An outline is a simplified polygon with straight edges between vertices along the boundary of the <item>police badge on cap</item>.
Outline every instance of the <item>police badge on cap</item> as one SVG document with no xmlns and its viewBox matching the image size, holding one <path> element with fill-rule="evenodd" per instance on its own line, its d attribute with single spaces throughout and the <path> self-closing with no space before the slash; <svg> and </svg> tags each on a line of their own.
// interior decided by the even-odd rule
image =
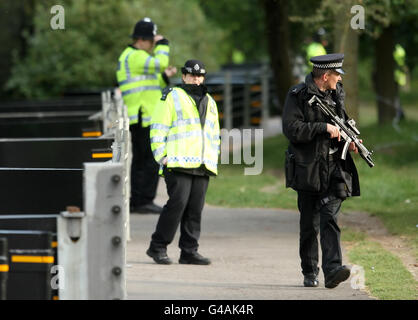
<svg viewBox="0 0 418 320">
<path fill-rule="evenodd" d="M 341 74 L 345 74 L 344 70 L 342 68 L 344 56 L 344 54 L 340 53 L 332 53 L 334 54 L 329 54 L 312 57 L 310 60 L 313 64 L 314 69 L 315 68 L 324 69 L 330 69 L 335 71 Z"/>
<path fill-rule="evenodd" d="M 197 60 L 189 60 L 185 63 L 184 67 L 181 68 L 182 73 L 184 74 L 203 75 L 203 76 L 206 75 L 206 72 L 204 64 L 201 61 Z"/>
</svg>

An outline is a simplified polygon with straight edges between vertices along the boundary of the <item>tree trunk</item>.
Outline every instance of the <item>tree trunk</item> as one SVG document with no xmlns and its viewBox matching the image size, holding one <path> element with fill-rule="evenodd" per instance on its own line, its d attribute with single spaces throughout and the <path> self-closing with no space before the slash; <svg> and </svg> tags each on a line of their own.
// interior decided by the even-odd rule
<svg viewBox="0 0 418 320">
<path fill-rule="evenodd" d="M 396 114 L 396 105 L 397 93 L 396 84 L 394 78 L 395 62 L 393 57 L 394 47 L 394 26 L 389 26 L 383 30 L 380 36 L 374 41 L 375 57 L 375 69 L 373 77 L 375 87 L 378 111 L 378 124 L 384 124 L 392 121 Z"/>
<path fill-rule="evenodd" d="M 342 81 L 346 95 L 345 100 L 345 105 L 348 115 L 358 121 L 359 117 L 358 104 L 358 67 L 357 69 L 358 61 L 358 33 L 356 30 L 352 29 L 350 24 L 352 16 L 350 12 L 351 5 L 354 5 L 354 1 L 345 1 L 341 3 L 339 11 L 335 13 L 334 32 L 334 52 L 344 53 L 344 58 L 343 69 L 346 73 L 343 77 Z"/>
<path fill-rule="evenodd" d="M 271 66 L 273 70 L 274 74 L 276 89 L 281 109 L 283 105 L 288 91 L 292 83 L 291 80 L 291 70 L 289 58 L 289 38 L 288 15 L 288 4 L 286 0 L 261 0 L 265 11 L 266 23 L 266 32 Z"/>
<path fill-rule="evenodd" d="M 0 34 L 0 43 L 2 44 L 0 47 L 0 98 L 7 98 L 8 93 L 3 90 L 5 84 L 9 78 L 13 64 L 13 51 L 17 53 L 19 58 L 23 59 L 27 52 L 27 39 L 23 35 L 23 31 L 27 31 L 29 34 L 33 34 L 33 18 L 35 5 L 34 0 L 2 0 L 0 7 L 0 28 L 2 31 Z"/>
</svg>

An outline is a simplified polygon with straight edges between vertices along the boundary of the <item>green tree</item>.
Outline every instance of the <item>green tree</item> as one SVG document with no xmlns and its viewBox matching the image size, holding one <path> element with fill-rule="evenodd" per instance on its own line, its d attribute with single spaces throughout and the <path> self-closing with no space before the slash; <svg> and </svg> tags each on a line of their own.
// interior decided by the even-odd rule
<svg viewBox="0 0 418 320">
<path fill-rule="evenodd" d="M 311 6 L 317 10 L 308 10 L 310 15 L 302 15 L 303 9 L 298 8 L 303 4 L 293 4 L 293 10 L 290 19 L 291 23 L 302 23 L 305 27 L 312 28 L 325 27 L 328 31 L 333 33 L 333 45 L 334 51 L 342 52 L 346 54 L 344 66 L 347 72 L 344 81 L 347 93 L 346 99 L 349 111 L 355 118 L 358 113 L 357 96 L 358 35 L 363 33 L 369 37 L 368 46 L 371 40 L 372 53 L 374 57 L 375 70 L 372 81 L 374 85 L 378 112 L 378 120 L 380 124 L 392 121 L 395 115 L 398 98 L 398 92 L 394 78 L 395 62 L 393 56 L 395 42 L 402 42 L 406 50 L 408 67 L 413 68 L 418 60 L 417 54 L 418 40 L 416 33 L 412 31 L 418 20 L 418 2 L 413 0 L 324 0 L 317 2 L 317 6 Z M 361 5 L 364 9 L 365 17 L 365 30 L 355 30 L 351 29 L 351 7 L 357 4 Z M 313 4 L 316 0 L 310 0 L 309 3 Z"/>
<path fill-rule="evenodd" d="M 240 54 L 244 57 L 243 61 L 250 62 L 259 62 L 268 59 L 267 46 L 267 40 L 265 36 L 265 16 L 259 1 L 253 0 L 239 0 L 217 1 L 199 0 L 200 5 L 208 18 L 214 27 L 223 28 L 225 35 L 225 41 L 219 44 L 225 54 L 224 62 L 234 62 L 234 55 Z"/>
<path fill-rule="evenodd" d="M 16 55 L 11 77 L 7 84 L 7 88 L 19 96 L 32 97 L 57 96 L 69 89 L 82 88 L 101 88 L 116 85 L 115 72 L 118 58 L 123 49 L 132 42 L 130 35 L 136 22 L 140 19 L 147 16 L 157 23 L 159 33 L 164 35 L 171 42 L 171 65 L 182 66 L 187 59 L 196 58 L 204 61 L 208 70 L 216 70 L 223 53 L 215 46 L 223 40 L 223 31 L 209 24 L 197 1 L 187 0 L 168 1 L 160 0 L 143 0 L 139 1 L 127 0 L 114 1 L 94 0 L 64 0 L 59 3 L 65 8 L 65 30 L 52 30 L 50 24 L 52 16 L 49 9 L 57 3 L 52 0 L 46 0 L 36 3 L 33 35 L 26 34 L 29 47 L 27 55 L 23 58 Z"/>
<path fill-rule="evenodd" d="M 25 30 L 30 35 L 33 30 L 33 20 L 32 18 L 35 5 L 35 0 L 2 0 L 0 3 L 0 29 L 4 31 L 0 33 L 0 70 L 2 71 L 0 74 L 0 88 L 3 88 L 9 77 L 11 72 L 13 59 L 13 54 L 23 57 L 26 53 L 27 47 L 25 39 L 22 35 L 22 31 Z M 0 97 L 6 98 L 6 92 L 0 89 Z"/>
<path fill-rule="evenodd" d="M 418 5 L 417 1 L 411 0 L 377 0 L 379 1 L 366 0 L 364 3 L 366 10 L 367 18 L 369 22 L 366 26 L 366 32 L 370 35 L 373 40 L 375 63 L 373 75 L 373 80 L 378 111 L 378 121 L 380 125 L 395 120 L 401 111 L 398 87 L 395 81 L 394 74 L 396 65 L 393 54 L 395 46 L 398 41 L 408 44 L 406 52 L 408 58 L 407 62 L 413 67 L 416 62 L 416 57 L 418 41 L 416 34 L 410 27 L 416 24 L 418 17 Z M 404 24 L 410 22 L 412 23 L 407 26 Z M 404 32 L 398 32 L 403 29 Z"/>
<path fill-rule="evenodd" d="M 275 75 L 276 88 L 280 105 L 283 106 L 285 101 L 286 96 L 289 89 L 292 84 L 292 79 L 289 55 L 289 49 L 290 45 L 289 34 L 288 7 L 288 2 L 285 0 L 262 0 L 262 4 L 265 12 L 266 20 L 266 34 L 270 56 L 270 63 Z"/>
</svg>

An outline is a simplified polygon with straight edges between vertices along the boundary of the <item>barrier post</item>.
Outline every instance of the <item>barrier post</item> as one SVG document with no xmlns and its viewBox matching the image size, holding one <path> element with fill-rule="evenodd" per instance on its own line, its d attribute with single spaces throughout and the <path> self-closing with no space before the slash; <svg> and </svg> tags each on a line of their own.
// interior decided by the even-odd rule
<svg viewBox="0 0 418 320">
<path fill-rule="evenodd" d="M 261 72 L 261 85 L 262 93 L 261 97 L 262 109 L 262 127 L 263 127 L 267 126 L 267 122 L 270 117 L 269 106 L 269 70 L 266 64 L 265 63 L 262 67 Z"/>
<path fill-rule="evenodd" d="M 228 71 L 225 73 L 224 92 L 224 126 L 227 130 L 231 130 L 233 125 L 232 118 L 232 108 L 233 110 L 232 101 L 232 83 L 231 85 L 232 78 L 231 73 L 232 72 Z"/>
<path fill-rule="evenodd" d="M 7 238 L 0 238 L 0 300 L 6 300 L 7 294 L 7 281 L 9 268 L 8 261 L 8 255 Z"/>
<path fill-rule="evenodd" d="M 123 165 L 119 163 L 108 163 L 104 164 L 96 163 L 85 163 L 84 180 L 84 207 L 86 214 L 88 229 L 87 252 L 88 268 L 87 272 L 88 280 L 88 299 L 126 299 L 126 281 L 125 277 L 126 251 L 126 212 L 124 204 L 123 187 L 124 189 L 124 176 Z"/>
<path fill-rule="evenodd" d="M 250 125 L 250 113 L 251 105 L 250 107 L 251 99 L 250 84 L 250 80 L 248 72 L 245 73 L 244 93 L 244 97 L 243 102 L 244 102 L 243 111 L 243 127 L 247 129 Z"/>
<path fill-rule="evenodd" d="M 120 122 L 119 126 L 120 138 L 119 143 L 120 141 L 121 149 L 120 147 L 121 156 L 118 162 L 123 163 L 124 173 L 124 187 L 123 191 L 124 199 L 124 204 L 126 215 L 126 231 L 127 241 L 131 240 L 130 239 L 130 223 L 129 214 L 130 208 L 129 204 L 130 198 L 130 181 L 131 159 L 131 140 L 129 126 L 129 120 L 126 107 L 124 104 L 120 90 L 117 87 L 114 92 L 114 101 Z"/>
<path fill-rule="evenodd" d="M 87 264 L 88 260 L 87 243 L 87 234 L 88 230 L 87 223 L 84 212 L 70 212 L 66 211 L 61 213 L 57 221 L 58 256 L 58 263 L 62 268 L 62 272 L 58 274 L 59 278 L 59 288 L 58 286 L 60 300 L 84 300 L 88 299 L 88 287 L 89 283 L 87 275 Z"/>
</svg>

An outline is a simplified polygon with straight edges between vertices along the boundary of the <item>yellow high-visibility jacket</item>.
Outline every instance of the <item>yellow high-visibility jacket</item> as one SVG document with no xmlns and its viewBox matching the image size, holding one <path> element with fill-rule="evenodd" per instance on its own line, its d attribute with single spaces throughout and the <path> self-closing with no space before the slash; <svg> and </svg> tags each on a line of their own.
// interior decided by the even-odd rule
<svg viewBox="0 0 418 320">
<path fill-rule="evenodd" d="M 150 55 L 144 50 L 137 49 L 129 45 L 119 57 L 116 75 L 124 102 L 127 107 L 130 124 L 134 124 L 138 122 L 138 114 L 140 107 L 142 114 L 142 126 L 146 127 L 150 125 L 151 115 L 158 101 L 161 97 L 162 81 L 161 73 L 168 67 L 169 61 L 169 46 L 164 44 L 159 44 L 153 49 L 154 56 Z"/>
<path fill-rule="evenodd" d="M 328 54 L 326 52 L 326 50 L 322 44 L 317 42 L 313 42 L 309 44 L 306 50 L 306 58 L 309 66 L 312 71 L 313 64 L 310 61 L 311 58 L 316 56 Z"/>
<path fill-rule="evenodd" d="M 217 105 L 214 99 L 207 93 L 208 98 L 206 118 L 203 128 L 201 124 L 198 110 L 194 99 L 187 94 L 182 88 L 175 87 L 166 95 L 165 100 L 160 100 L 155 109 L 152 115 L 150 130 L 151 147 L 155 159 L 158 163 L 162 164 L 164 158 L 167 157 L 167 168 L 198 168 L 203 164 L 208 170 L 217 176 L 217 167 L 220 150 L 220 132 Z"/>
</svg>

